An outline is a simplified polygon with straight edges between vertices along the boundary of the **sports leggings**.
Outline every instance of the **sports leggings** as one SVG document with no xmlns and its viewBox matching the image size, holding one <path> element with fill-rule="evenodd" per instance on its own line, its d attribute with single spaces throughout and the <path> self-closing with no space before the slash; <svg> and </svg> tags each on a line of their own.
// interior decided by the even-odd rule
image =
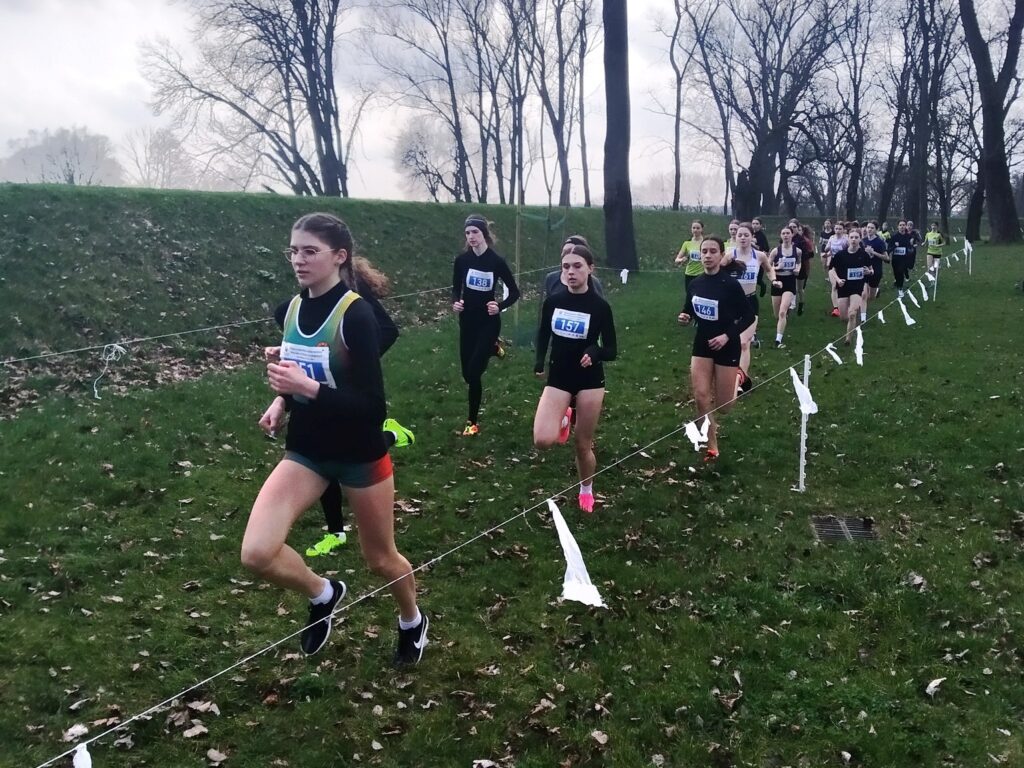
<svg viewBox="0 0 1024 768">
<path fill-rule="evenodd" d="M 500 332 L 501 323 L 499 314 L 495 316 L 463 313 L 460 317 L 460 354 L 462 375 L 468 386 L 469 405 L 468 412 L 468 421 L 475 425 L 478 421 L 482 396 L 482 376 L 494 351 Z"/>
<path fill-rule="evenodd" d="M 911 264 L 911 260 L 909 256 L 905 255 L 894 255 L 892 258 L 892 266 L 897 289 L 902 290 L 906 282 L 909 278 L 909 271 Z"/>
</svg>

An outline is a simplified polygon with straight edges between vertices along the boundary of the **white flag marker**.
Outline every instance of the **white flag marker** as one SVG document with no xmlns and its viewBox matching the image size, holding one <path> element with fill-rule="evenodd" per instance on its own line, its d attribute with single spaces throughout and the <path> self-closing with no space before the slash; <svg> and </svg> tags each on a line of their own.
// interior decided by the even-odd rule
<svg viewBox="0 0 1024 768">
<path fill-rule="evenodd" d="M 563 585 L 562 598 L 577 601 L 595 607 L 604 607 L 600 594 L 591 581 L 579 547 L 571 533 L 567 524 L 557 506 L 552 500 L 548 498 L 548 506 L 553 518 L 567 564 Z"/>
<path fill-rule="evenodd" d="M 933 283 L 936 282 L 936 278 L 932 272 L 930 271 L 926 271 L 925 274 L 929 281 Z M 936 264 L 937 266 L 939 262 L 937 260 Z"/>
<path fill-rule="evenodd" d="M 709 417 L 705 416 L 702 428 L 698 429 L 695 422 L 688 422 L 685 426 L 685 432 L 687 437 L 693 444 L 695 451 L 699 451 L 702 443 L 708 443 L 708 436 L 710 421 Z"/>
<path fill-rule="evenodd" d="M 808 387 L 801 382 L 794 368 L 790 368 L 791 375 L 794 388 L 799 401 L 802 414 L 807 415 L 812 415 L 818 413 L 818 408 Z"/>
<path fill-rule="evenodd" d="M 907 325 L 910 326 L 914 325 L 917 322 L 910 316 L 908 311 L 902 300 L 898 300 L 899 305 L 903 313 Z M 908 295 L 913 295 L 908 292 Z"/>
<path fill-rule="evenodd" d="M 825 350 L 833 359 L 836 363 L 841 365 L 843 362 L 839 355 L 837 353 L 833 344 L 834 343 L 830 343 L 826 346 Z"/>
<path fill-rule="evenodd" d="M 906 297 L 910 299 L 913 304 L 918 308 L 921 306 L 918 300 L 912 291 L 908 286 L 908 290 L 905 293 Z"/>
<path fill-rule="evenodd" d="M 85 744 L 79 744 L 76 748 L 73 757 L 73 768 L 92 768 L 92 761 L 91 756 Z"/>
<path fill-rule="evenodd" d="M 854 351 L 857 364 L 863 367 L 863 335 L 861 327 L 859 324 L 856 328 L 856 338 Z"/>
<path fill-rule="evenodd" d="M 621 282 L 623 285 L 627 284 L 629 270 L 625 268 L 621 270 L 620 275 Z"/>
<path fill-rule="evenodd" d="M 877 314 L 878 319 L 881 324 L 885 324 L 886 322 L 884 318 L 883 310 L 879 310 Z"/>
<path fill-rule="evenodd" d="M 921 291 L 923 301 L 927 302 L 929 299 L 927 290 L 924 284 L 919 280 L 918 285 Z"/>
</svg>

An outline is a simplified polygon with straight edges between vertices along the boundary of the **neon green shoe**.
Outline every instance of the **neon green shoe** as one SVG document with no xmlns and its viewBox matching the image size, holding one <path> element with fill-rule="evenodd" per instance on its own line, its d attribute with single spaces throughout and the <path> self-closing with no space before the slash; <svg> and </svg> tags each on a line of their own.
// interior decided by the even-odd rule
<svg viewBox="0 0 1024 768">
<path fill-rule="evenodd" d="M 343 532 L 338 534 L 334 533 L 328 533 L 318 542 L 312 547 L 307 548 L 305 552 L 307 557 L 314 557 L 331 554 L 335 550 L 345 545 L 347 541 L 347 534 Z"/>
<path fill-rule="evenodd" d="M 396 420 L 392 418 L 387 418 L 383 424 L 382 430 L 393 433 L 396 437 L 394 447 L 401 448 L 414 444 L 415 437 L 413 432 L 405 428 Z"/>
</svg>

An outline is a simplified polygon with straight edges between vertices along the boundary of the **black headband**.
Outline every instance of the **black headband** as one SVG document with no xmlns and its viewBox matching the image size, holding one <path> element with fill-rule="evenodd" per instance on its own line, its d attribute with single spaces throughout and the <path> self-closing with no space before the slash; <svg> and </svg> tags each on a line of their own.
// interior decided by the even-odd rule
<svg viewBox="0 0 1024 768">
<path fill-rule="evenodd" d="M 480 218 L 470 217 L 466 219 L 464 226 L 467 227 L 473 226 L 479 228 L 484 234 L 488 233 L 488 225 L 486 221 Z"/>
</svg>

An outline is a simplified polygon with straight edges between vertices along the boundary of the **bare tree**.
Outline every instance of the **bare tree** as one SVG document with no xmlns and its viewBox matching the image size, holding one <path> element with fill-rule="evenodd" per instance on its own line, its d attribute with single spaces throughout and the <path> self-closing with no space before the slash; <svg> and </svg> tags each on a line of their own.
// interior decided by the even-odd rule
<svg viewBox="0 0 1024 768">
<path fill-rule="evenodd" d="M 104 135 L 91 133 L 84 126 L 56 130 L 32 131 L 26 138 L 9 142 L 11 154 L 0 161 L 0 180 L 23 183 L 48 183 L 81 186 L 103 185 L 116 186 L 123 182 L 123 168 L 115 156 L 112 142 Z"/>
<path fill-rule="evenodd" d="M 638 267 L 633 219 L 629 158 L 631 132 L 630 113 L 628 54 L 628 23 L 626 0 L 604 0 L 602 13 L 605 43 L 604 52 L 605 87 L 607 106 L 607 119 L 604 168 L 604 209 L 606 244 L 609 262 L 612 266 L 627 268 L 635 271 Z"/>
<path fill-rule="evenodd" d="M 181 141 L 170 128 L 162 127 L 143 127 L 129 131 L 124 140 L 124 150 L 129 162 L 128 173 L 131 182 L 138 186 L 159 189 L 175 188 L 180 189 L 196 188 L 199 172 L 195 161 L 185 149 Z"/>
<path fill-rule="evenodd" d="M 1020 242 L 1021 234 L 1009 170 L 1005 140 L 1006 98 L 1017 69 L 1024 26 L 1024 0 L 1013 0 L 1013 14 L 1005 31 L 1005 46 L 1004 59 L 997 74 L 992 61 L 990 43 L 983 38 L 973 0 L 959 0 L 960 14 L 966 39 L 974 64 L 982 110 L 982 159 L 979 176 L 983 176 L 985 193 L 987 197 L 992 242 Z"/>
<path fill-rule="evenodd" d="M 523 17 L 533 63 L 531 70 L 532 80 L 546 115 L 554 143 L 560 179 L 559 206 L 570 205 L 571 182 L 569 151 L 572 137 L 575 95 L 579 85 L 577 53 L 580 45 L 580 30 L 575 18 L 576 4 L 573 0 L 521 0 L 527 10 Z"/>
<path fill-rule="evenodd" d="M 395 0 L 377 12 L 373 30 L 379 42 L 371 51 L 376 62 L 387 74 L 395 85 L 400 103 L 441 120 L 448 127 L 455 150 L 454 182 L 455 200 L 460 201 L 473 199 L 470 181 L 470 156 L 464 124 L 463 96 L 466 91 L 460 53 L 467 44 L 467 32 L 459 17 L 456 0 Z"/>
<path fill-rule="evenodd" d="M 578 42 L 577 53 L 578 59 L 577 68 L 579 81 L 577 88 L 578 103 L 576 113 L 579 130 L 581 165 L 585 207 L 591 207 L 590 173 L 586 134 L 585 75 L 585 64 L 587 55 L 590 51 L 591 33 L 594 11 L 592 0 L 575 0 L 574 4 L 576 15 Z"/>
<path fill-rule="evenodd" d="M 672 210 L 679 210 L 681 199 L 682 171 L 682 144 L 683 110 L 686 78 L 695 54 L 696 45 L 685 35 L 686 29 L 684 8 L 687 0 L 673 0 L 674 13 L 669 24 L 658 22 L 655 29 L 668 39 L 668 55 L 673 74 L 673 93 L 674 107 L 672 112 L 662 111 L 673 119 L 673 139 L 672 148 L 674 181 L 673 185 Z"/>
<path fill-rule="evenodd" d="M 190 0 L 199 21 L 194 35 L 200 61 L 192 67 L 167 42 L 147 46 L 144 51 L 144 73 L 155 88 L 157 113 L 170 111 L 185 125 L 203 124 L 222 143 L 258 147 L 272 179 L 285 183 L 297 195 L 348 196 L 348 163 L 353 134 L 366 99 L 353 105 L 346 119 L 342 118 L 335 76 L 337 65 L 335 54 L 341 10 L 339 0 Z"/>
<path fill-rule="evenodd" d="M 779 169 L 785 166 L 788 137 L 797 124 L 809 118 L 803 110 L 805 96 L 815 88 L 822 65 L 837 44 L 839 32 L 849 23 L 842 0 L 724 0 L 718 6 L 727 17 L 716 19 L 716 8 L 705 5 L 700 13 L 688 10 L 694 29 L 704 75 L 721 112 L 728 106 L 751 153 L 748 169 L 754 209 L 764 213 L 777 213 L 781 190 L 776 187 Z"/>
</svg>

